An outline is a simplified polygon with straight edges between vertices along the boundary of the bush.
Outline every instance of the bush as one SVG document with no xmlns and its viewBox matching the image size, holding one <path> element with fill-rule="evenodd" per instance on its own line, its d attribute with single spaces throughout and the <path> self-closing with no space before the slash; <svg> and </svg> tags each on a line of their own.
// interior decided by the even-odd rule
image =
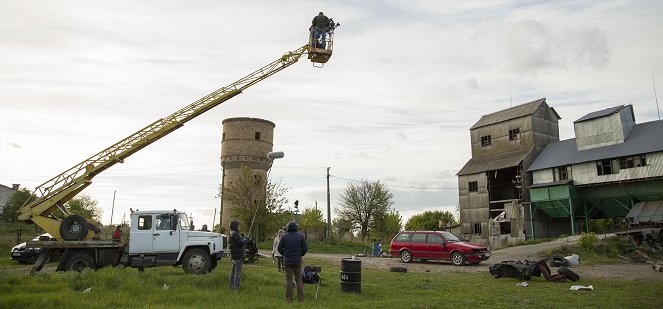
<svg viewBox="0 0 663 309">
<path fill-rule="evenodd" d="M 596 234 L 592 232 L 593 233 L 582 233 L 578 241 L 578 247 L 582 252 L 587 253 L 588 253 L 593 251 L 598 241 Z"/>
</svg>

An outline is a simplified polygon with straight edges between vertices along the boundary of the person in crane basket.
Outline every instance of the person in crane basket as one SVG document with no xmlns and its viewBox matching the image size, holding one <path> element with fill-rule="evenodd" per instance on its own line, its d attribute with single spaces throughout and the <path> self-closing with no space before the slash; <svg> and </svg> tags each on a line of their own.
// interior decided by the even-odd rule
<svg viewBox="0 0 663 309">
<path fill-rule="evenodd" d="M 326 36 L 330 23 L 330 19 L 321 12 L 313 18 L 311 27 L 312 39 L 313 48 L 322 48 L 322 49 L 326 48 Z"/>
</svg>

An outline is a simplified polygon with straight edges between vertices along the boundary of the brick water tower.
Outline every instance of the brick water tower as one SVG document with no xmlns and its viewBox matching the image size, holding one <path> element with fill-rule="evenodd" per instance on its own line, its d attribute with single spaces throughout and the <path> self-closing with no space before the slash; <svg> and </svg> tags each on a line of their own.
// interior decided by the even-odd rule
<svg viewBox="0 0 663 309">
<path fill-rule="evenodd" d="M 228 234 L 229 232 L 228 228 L 231 221 L 236 219 L 233 215 L 232 209 L 235 205 L 224 196 L 223 191 L 229 187 L 231 183 L 240 178 L 240 169 L 244 165 L 251 169 L 252 173 L 258 177 L 266 179 L 267 174 L 271 161 L 266 155 L 273 150 L 273 135 L 275 124 L 270 121 L 256 118 L 242 117 L 236 118 L 229 118 L 222 121 L 223 130 L 221 146 L 221 164 L 223 171 L 221 184 L 222 188 L 222 195 L 220 217 L 221 226 L 225 228 Z M 250 226 L 240 226 L 240 230 L 246 233 Z"/>
</svg>

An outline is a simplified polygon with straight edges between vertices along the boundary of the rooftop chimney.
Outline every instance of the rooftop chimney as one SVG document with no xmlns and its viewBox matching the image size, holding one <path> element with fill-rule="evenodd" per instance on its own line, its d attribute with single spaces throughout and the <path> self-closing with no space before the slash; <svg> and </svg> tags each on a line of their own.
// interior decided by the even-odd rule
<svg viewBox="0 0 663 309">
<path fill-rule="evenodd" d="M 12 184 L 12 189 L 18 191 L 19 189 L 20 184 Z"/>
</svg>

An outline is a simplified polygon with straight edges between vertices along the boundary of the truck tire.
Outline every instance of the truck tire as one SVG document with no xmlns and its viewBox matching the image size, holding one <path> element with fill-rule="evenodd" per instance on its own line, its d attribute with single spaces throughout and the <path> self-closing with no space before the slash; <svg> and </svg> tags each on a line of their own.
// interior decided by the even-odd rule
<svg viewBox="0 0 663 309">
<path fill-rule="evenodd" d="M 93 259 L 91 255 L 85 252 L 79 252 L 72 255 L 67 259 L 65 267 L 65 271 L 76 271 L 80 272 L 87 268 L 88 269 L 97 269 L 96 264 Z"/>
<path fill-rule="evenodd" d="M 78 215 L 71 215 L 62 220 L 60 227 L 60 234 L 64 240 L 78 240 L 83 239 L 87 235 L 89 227 L 88 223 L 82 216 Z"/>
<path fill-rule="evenodd" d="M 182 264 L 183 268 L 186 273 L 201 274 L 207 273 L 211 270 L 212 266 L 212 258 L 208 252 L 200 248 L 195 248 L 188 250 L 186 254 L 184 255 Z"/>
</svg>

